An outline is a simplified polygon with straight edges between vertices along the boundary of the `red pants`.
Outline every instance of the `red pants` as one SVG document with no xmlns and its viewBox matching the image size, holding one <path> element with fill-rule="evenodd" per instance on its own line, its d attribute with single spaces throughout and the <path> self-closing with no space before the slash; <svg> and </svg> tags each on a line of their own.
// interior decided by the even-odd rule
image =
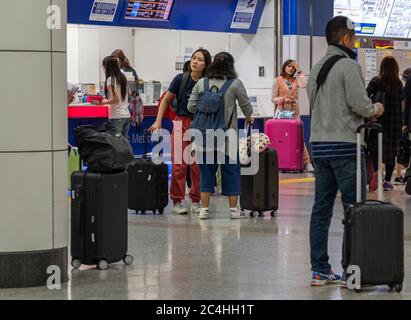
<svg viewBox="0 0 411 320">
<path fill-rule="evenodd" d="M 190 191 L 190 197 L 193 203 L 200 203 L 200 173 L 198 165 L 195 162 L 195 158 L 191 153 L 191 147 L 186 148 L 191 144 L 191 141 L 184 141 L 183 137 L 185 132 L 190 129 L 192 118 L 177 116 L 175 120 L 173 121 L 174 127 L 172 135 L 172 174 L 170 191 L 171 197 L 174 203 L 181 202 L 185 199 L 187 172 L 187 166 L 190 165 L 191 186 Z"/>
</svg>

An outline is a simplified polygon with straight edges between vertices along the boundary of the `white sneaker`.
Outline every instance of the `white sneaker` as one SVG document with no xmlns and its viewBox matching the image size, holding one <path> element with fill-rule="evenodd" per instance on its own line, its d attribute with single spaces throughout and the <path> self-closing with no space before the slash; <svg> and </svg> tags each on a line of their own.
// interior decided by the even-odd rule
<svg viewBox="0 0 411 320">
<path fill-rule="evenodd" d="M 173 206 L 172 213 L 175 214 L 180 214 L 180 215 L 184 214 L 188 214 L 188 210 L 183 206 L 181 202 L 178 203 L 177 203 Z"/>
<path fill-rule="evenodd" d="M 196 214 L 198 216 L 200 213 L 200 207 L 199 203 L 192 203 L 191 208 L 191 214 Z"/>
<path fill-rule="evenodd" d="M 232 219 L 248 219 L 249 217 L 249 215 L 244 211 L 239 208 L 238 207 L 236 212 L 235 212 L 230 211 L 231 220 Z"/>
<path fill-rule="evenodd" d="M 314 173 L 315 171 L 315 170 L 311 163 L 308 163 L 308 165 L 307 163 L 305 167 L 306 171 L 306 172 L 310 173 Z"/>
<path fill-rule="evenodd" d="M 209 211 L 209 210 L 202 208 L 201 208 L 199 212 L 199 219 L 204 220 L 208 219 Z"/>
</svg>

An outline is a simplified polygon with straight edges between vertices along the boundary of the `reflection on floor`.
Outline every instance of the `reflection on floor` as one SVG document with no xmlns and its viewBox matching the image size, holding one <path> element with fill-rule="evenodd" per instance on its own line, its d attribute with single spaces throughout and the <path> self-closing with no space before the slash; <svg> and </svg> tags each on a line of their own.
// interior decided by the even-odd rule
<svg viewBox="0 0 411 320">
<path fill-rule="evenodd" d="M 199 222 L 195 216 L 176 216 L 169 214 L 163 216 L 141 215 L 137 216 L 131 211 L 129 218 L 129 253 L 136 257 L 133 266 L 125 266 L 121 263 L 112 265 L 105 271 L 96 270 L 92 267 L 84 268 L 71 273 L 69 282 L 62 285 L 62 290 L 49 290 L 45 288 L 10 289 L 0 290 L 0 299 L 189 299 L 260 299 L 411 299 L 411 198 L 404 193 L 404 188 L 398 186 L 394 192 L 385 194 L 387 200 L 395 203 L 405 209 L 405 280 L 403 293 L 388 292 L 387 287 L 369 288 L 358 294 L 336 286 L 317 288 L 310 288 L 309 238 L 308 234 L 311 208 L 313 203 L 314 185 L 311 179 L 298 181 L 306 176 L 290 176 L 284 175 L 280 178 L 285 181 L 281 185 L 280 208 L 277 217 L 272 219 L 269 214 L 264 218 L 255 218 L 244 221 L 229 221 L 228 205 L 224 198 L 218 197 L 213 198 L 211 209 L 213 213 L 210 220 Z M 340 267 L 342 234 L 342 203 L 337 202 L 330 233 L 329 249 L 331 261 L 336 272 L 342 272 Z"/>
</svg>

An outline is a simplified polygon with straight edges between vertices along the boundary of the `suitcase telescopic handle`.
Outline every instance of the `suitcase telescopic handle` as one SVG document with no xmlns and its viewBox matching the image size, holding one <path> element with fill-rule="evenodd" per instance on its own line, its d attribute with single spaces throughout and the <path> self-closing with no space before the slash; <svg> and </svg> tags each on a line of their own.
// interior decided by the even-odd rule
<svg viewBox="0 0 411 320">
<path fill-rule="evenodd" d="M 383 184 L 382 170 L 383 150 L 383 128 L 380 124 L 374 123 L 368 123 L 361 126 L 357 129 L 357 163 L 356 186 L 356 199 L 358 204 L 362 202 L 361 192 L 362 188 L 361 189 L 362 180 L 361 178 L 362 174 L 361 170 L 362 170 L 361 148 L 362 144 L 362 139 L 361 132 L 365 129 L 374 130 L 378 131 L 378 200 L 382 202 L 383 194 L 382 186 Z"/>
</svg>

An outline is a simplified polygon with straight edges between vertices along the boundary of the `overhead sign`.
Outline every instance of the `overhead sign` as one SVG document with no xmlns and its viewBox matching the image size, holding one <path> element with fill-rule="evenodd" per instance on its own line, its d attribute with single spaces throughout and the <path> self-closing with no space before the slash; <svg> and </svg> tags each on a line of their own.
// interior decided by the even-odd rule
<svg viewBox="0 0 411 320">
<path fill-rule="evenodd" d="M 125 13 L 125 19 L 146 20 L 153 20 L 168 21 L 169 17 L 173 4 L 173 0 L 128 0 L 127 5 L 127 9 Z"/>
<path fill-rule="evenodd" d="M 411 0 L 375 0 L 371 1 L 367 0 L 334 0 L 334 16 L 343 15 L 348 17 L 356 23 L 356 32 L 358 35 L 393 38 L 409 38 L 411 35 Z"/>
<path fill-rule="evenodd" d="M 89 20 L 92 21 L 109 22 L 113 22 L 118 5 L 119 1 L 120 0 L 94 0 Z"/>
<path fill-rule="evenodd" d="M 251 25 L 257 6 L 258 0 L 238 0 L 237 7 L 235 11 L 231 25 L 232 30 L 233 29 L 250 29 Z"/>
</svg>

